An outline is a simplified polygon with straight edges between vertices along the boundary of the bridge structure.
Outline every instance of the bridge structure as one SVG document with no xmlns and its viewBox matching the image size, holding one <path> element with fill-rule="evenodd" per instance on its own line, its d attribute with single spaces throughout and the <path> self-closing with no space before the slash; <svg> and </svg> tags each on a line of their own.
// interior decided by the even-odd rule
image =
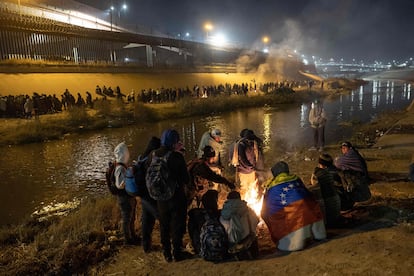
<svg viewBox="0 0 414 276">
<path fill-rule="evenodd" d="M 108 22 L 108 14 L 71 0 L 5 0 L 0 3 L 0 65 L 21 64 L 38 65 L 55 65 L 124 68 L 135 68 L 152 69 L 157 68 L 190 69 L 220 66 L 222 70 L 230 71 L 234 70 L 237 59 L 243 54 L 254 55 L 252 59 L 259 63 L 265 59 L 265 54 L 257 51 L 251 51 L 247 54 L 245 49 L 234 47 L 217 47 L 207 43 L 182 39 L 172 38 L 165 35 L 144 30 L 129 30 L 112 21 L 112 13 Z"/>
</svg>

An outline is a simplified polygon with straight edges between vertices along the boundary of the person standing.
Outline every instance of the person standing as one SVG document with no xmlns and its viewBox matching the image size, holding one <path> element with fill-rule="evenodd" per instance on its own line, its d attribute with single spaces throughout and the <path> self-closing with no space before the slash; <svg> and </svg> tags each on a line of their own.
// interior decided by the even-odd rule
<svg viewBox="0 0 414 276">
<path fill-rule="evenodd" d="M 322 104 L 318 99 L 317 99 L 313 101 L 309 115 L 309 122 L 313 131 L 313 146 L 308 150 L 316 150 L 323 151 L 325 144 L 325 127 L 327 120 L 326 114 Z"/>
<path fill-rule="evenodd" d="M 207 145 L 204 149 L 204 153 L 201 158 L 190 161 L 188 168 L 189 173 L 191 181 L 191 185 L 194 187 L 196 195 L 195 195 L 197 206 L 198 207 L 200 206 L 202 197 L 208 190 L 218 190 L 213 188 L 215 183 L 222 184 L 226 185 L 231 190 L 235 189 L 235 185 L 224 177 L 218 174 L 213 170 L 211 169 L 210 164 L 214 162 L 214 159 L 216 154 L 213 148 Z"/>
<path fill-rule="evenodd" d="M 247 192 L 254 191 L 259 195 L 259 190 L 257 170 L 262 169 L 263 161 L 263 155 L 261 147 L 261 140 L 256 136 L 252 130 L 248 129 L 245 129 L 240 132 L 241 139 L 236 142 L 233 149 L 230 154 L 231 154 L 231 164 L 236 167 L 236 175 L 238 178 L 240 185 L 240 193 L 243 199 L 245 198 Z"/>
<path fill-rule="evenodd" d="M 157 200 L 157 206 L 159 213 L 161 242 L 163 249 L 163 254 L 166 261 L 170 263 L 173 259 L 176 261 L 180 261 L 189 257 L 189 253 L 182 250 L 183 237 L 186 230 L 187 202 L 185 191 L 189 184 L 189 177 L 185 160 L 183 154 L 178 151 L 180 139 L 179 133 L 173 129 L 167 129 L 162 133 L 161 140 L 161 147 L 153 152 L 150 156 L 147 164 L 151 164 L 153 156 L 161 157 L 170 154 L 167 160 L 168 178 L 169 182 L 174 182 L 176 185 L 175 191 L 172 197 L 166 200 Z"/>
<path fill-rule="evenodd" d="M 116 146 L 114 150 L 115 160 L 117 164 L 114 173 L 115 180 L 115 184 L 119 191 L 117 196 L 122 218 L 122 229 L 124 236 L 125 244 L 130 245 L 137 245 L 140 241 L 135 231 L 135 222 L 136 208 L 137 202 L 135 196 L 131 196 L 125 191 L 126 171 L 127 165 L 129 161 L 130 155 L 127 145 L 123 142 Z"/>
<path fill-rule="evenodd" d="M 213 166 L 217 168 L 216 171 L 219 174 L 221 174 L 221 170 L 222 166 L 220 152 L 222 148 L 221 134 L 220 130 L 216 128 L 210 131 L 207 131 L 203 134 L 198 148 L 197 155 L 198 158 L 202 158 L 204 151 L 205 146 L 209 146 L 213 148 L 216 154 L 210 166 L 213 167 Z"/>
<path fill-rule="evenodd" d="M 159 214 L 156 201 L 150 197 L 145 183 L 142 183 L 145 185 L 141 185 L 143 192 L 141 196 L 141 207 L 142 211 L 141 218 L 142 243 L 144 252 L 149 253 L 152 248 L 152 234 L 156 219 L 159 219 Z M 159 148 L 160 148 L 161 142 L 158 137 L 152 137 L 149 142 L 145 150 L 137 159 L 137 163 L 147 162 L 149 156 L 151 152 Z M 141 181 L 145 181 L 145 177 L 144 179 Z"/>
</svg>

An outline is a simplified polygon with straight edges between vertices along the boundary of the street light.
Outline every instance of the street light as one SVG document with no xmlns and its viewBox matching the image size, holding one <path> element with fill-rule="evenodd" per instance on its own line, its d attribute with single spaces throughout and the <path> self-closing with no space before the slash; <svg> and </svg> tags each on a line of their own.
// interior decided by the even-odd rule
<svg viewBox="0 0 414 276">
<path fill-rule="evenodd" d="M 267 36 L 263 36 L 262 39 L 263 45 L 264 43 L 263 47 L 263 51 L 264 53 L 268 53 L 269 51 L 268 46 L 267 46 L 270 40 L 271 39 Z"/>
<path fill-rule="evenodd" d="M 111 28 L 111 32 L 113 29 L 113 13 L 114 11 L 118 11 L 118 26 L 120 23 L 121 12 L 122 10 L 126 11 L 128 7 L 127 4 L 124 3 L 121 7 L 117 9 L 114 5 L 110 6 L 110 18 Z"/>
<path fill-rule="evenodd" d="M 206 39 L 207 41 L 209 37 L 209 33 L 212 29 L 213 30 L 214 27 L 213 26 L 210 22 L 208 22 L 204 24 L 204 28 L 206 31 Z"/>
</svg>

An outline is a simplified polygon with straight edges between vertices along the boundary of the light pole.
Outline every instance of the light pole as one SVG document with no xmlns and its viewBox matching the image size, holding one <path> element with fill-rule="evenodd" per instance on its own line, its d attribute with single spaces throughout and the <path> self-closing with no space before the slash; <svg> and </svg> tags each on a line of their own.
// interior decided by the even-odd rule
<svg viewBox="0 0 414 276">
<path fill-rule="evenodd" d="M 110 9 L 110 29 L 111 33 L 113 29 L 113 12 L 115 8 L 113 7 L 115 6 L 111 6 Z"/>
</svg>

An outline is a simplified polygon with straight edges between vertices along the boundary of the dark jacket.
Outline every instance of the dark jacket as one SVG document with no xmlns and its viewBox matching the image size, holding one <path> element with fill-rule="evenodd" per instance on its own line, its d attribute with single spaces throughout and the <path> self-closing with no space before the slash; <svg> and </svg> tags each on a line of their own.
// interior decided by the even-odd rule
<svg viewBox="0 0 414 276">
<path fill-rule="evenodd" d="M 209 186 L 209 182 L 213 182 L 227 185 L 231 190 L 236 186 L 228 180 L 220 175 L 217 174 L 210 168 L 205 159 L 200 158 L 190 162 L 188 166 L 188 170 L 190 175 L 191 183 L 197 192 L 204 192 L 208 190 Z"/>
</svg>

